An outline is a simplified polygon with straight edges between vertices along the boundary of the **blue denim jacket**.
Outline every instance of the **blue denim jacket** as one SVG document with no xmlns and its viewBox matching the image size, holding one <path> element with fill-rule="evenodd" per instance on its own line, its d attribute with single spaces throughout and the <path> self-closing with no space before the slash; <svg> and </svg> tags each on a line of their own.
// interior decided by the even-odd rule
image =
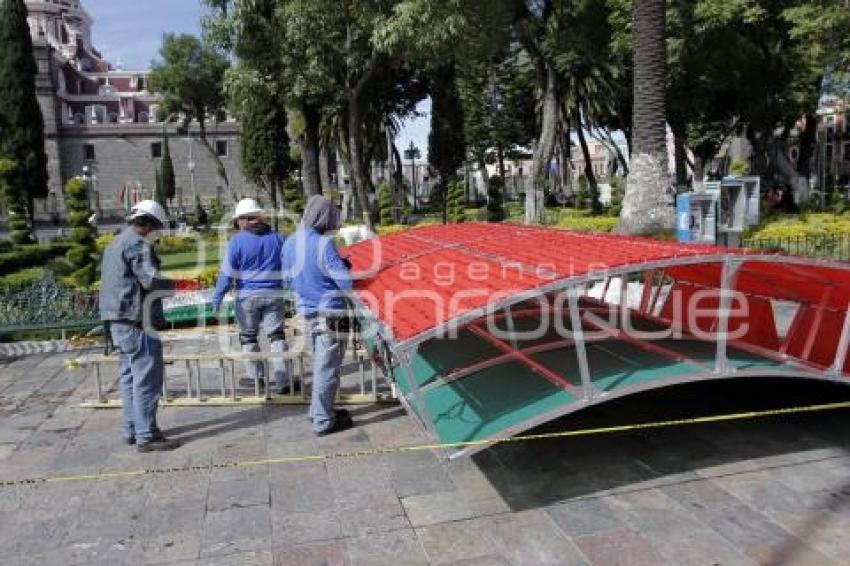
<svg viewBox="0 0 850 566">
<path fill-rule="evenodd" d="M 132 228 L 128 227 L 107 247 L 103 255 L 101 270 L 101 282 L 99 305 L 101 319 L 105 321 L 121 320 L 141 324 L 149 321 L 156 329 L 164 325 L 162 298 L 173 293 L 174 283 L 160 273 L 160 261 L 150 242 L 141 236 Z M 145 299 L 150 293 L 158 293 L 146 306 Z M 145 317 L 144 308 L 149 308 L 150 312 Z"/>
</svg>

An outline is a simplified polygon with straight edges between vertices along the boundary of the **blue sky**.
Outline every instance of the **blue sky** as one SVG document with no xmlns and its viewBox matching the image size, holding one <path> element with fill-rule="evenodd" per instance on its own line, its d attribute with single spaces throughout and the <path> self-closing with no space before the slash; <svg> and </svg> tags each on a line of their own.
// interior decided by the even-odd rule
<svg viewBox="0 0 850 566">
<path fill-rule="evenodd" d="M 171 32 L 200 34 L 201 0 L 82 0 L 83 5 L 95 21 L 93 29 L 93 44 L 114 64 L 119 62 L 127 69 L 143 69 L 149 67 L 152 60 L 157 58 L 163 34 Z"/>
<path fill-rule="evenodd" d="M 163 33 L 200 33 L 200 19 L 204 10 L 200 0 L 82 0 L 83 5 L 95 21 L 93 29 L 93 43 L 112 64 L 120 62 L 125 69 L 144 69 L 149 67 L 152 60 L 157 59 Z M 424 101 L 418 109 L 427 116 L 408 122 L 396 141 L 400 151 L 407 147 L 411 140 L 419 147 L 423 157 L 427 155 L 427 139 L 430 121 L 430 101 Z"/>
</svg>

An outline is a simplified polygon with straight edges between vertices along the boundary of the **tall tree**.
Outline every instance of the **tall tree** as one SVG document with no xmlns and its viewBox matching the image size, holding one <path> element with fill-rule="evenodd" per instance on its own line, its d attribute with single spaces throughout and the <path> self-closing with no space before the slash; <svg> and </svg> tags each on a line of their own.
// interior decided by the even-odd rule
<svg viewBox="0 0 850 566">
<path fill-rule="evenodd" d="M 226 104 L 224 89 L 224 75 L 230 64 L 226 56 L 217 48 L 192 35 L 165 34 L 160 52 L 161 60 L 153 62 L 150 80 L 151 89 L 160 95 L 161 109 L 168 121 L 179 118 L 182 122 L 182 129 L 187 129 L 192 121 L 198 122 L 200 141 L 217 165 L 217 173 L 236 200 L 236 194 L 232 191 L 225 167 L 216 150 L 209 140 L 207 132 L 207 120 L 223 120 Z"/>
<path fill-rule="evenodd" d="M 619 232 L 629 234 L 650 234 L 673 229 L 675 221 L 668 172 L 665 93 L 666 89 L 665 0 L 634 0 L 633 8 L 634 78 L 633 146 L 629 176 L 618 228 Z"/>
<path fill-rule="evenodd" d="M 167 130 L 164 126 L 162 140 L 162 154 L 160 172 L 160 179 L 163 197 L 166 203 L 171 201 L 175 197 L 176 189 L 176 183 L 173 163 L 170 152 L 170 148 Z"/>
<path fill-rule="evenodd" d="M 273 87 L 254 74 L 253 80 L 237 81 L 238 85 L 252 84 L 250 91 L 235 91 L 230 93 L 231 105 L 241 124 L 241 157 L 243 170 L 247 178 L 268 192 L 275 214 L 273 218 L 274 229 L 278 228 L 279 195 L 284 182 L 291 172 L 292 166 L 289 141 L 287 113 L 283 102 L 277 97 Z"/>
<path fill-rule="evenodd" d="M 0 0 L 0 154 L 15 162 L 16 166 L 8 181 L 11 193 L 27 205 L 27 214 L 31 219 L 33 212 L 32 202 L 36 198 L 45 198 L 47 194 L 47 159 L 44 147 L 44 120 L 36 97 L 35 80 L 38 71 L 34 56 L 30 29 L 27 20 L 27 10 L 23 0 Z"/>
<path fill-rule="evenodd" d="M 453 65 L 448 65 L 434 70 L 431 74 L 431 97 L 432 101 L 431 128 L 428 140 L 428 162 L 437 171 L 438 178 L 437 189 L 441 198 L 443 218 L 444 223 L 448 221 L 448 184 L 456 178 L 458 169 L 462 166 L 466 152 L 463 127 L 463 113 L 456 83 L 456 73 Z"/>
</svg>

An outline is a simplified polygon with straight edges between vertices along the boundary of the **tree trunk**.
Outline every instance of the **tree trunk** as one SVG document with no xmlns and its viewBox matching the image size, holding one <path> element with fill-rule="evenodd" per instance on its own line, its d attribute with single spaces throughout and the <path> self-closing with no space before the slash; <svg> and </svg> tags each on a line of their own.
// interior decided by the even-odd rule
<svg viewBox="0 0 850 566">
<path fill-rule="evenodd" d="M 479 173 L 482 179 L 485 198 L 488 198 L 489 184 L 489 179 L 487 171 L 485 162 L 483 156 L 479 156 L 477 162 Z"/>
<path fill-rule="evenodd" d="M 272 208 L 272 226 L 273 230 L 277 231 L 279 227 L 279 208 L 278 193 L 280 184 L 277 179 L 274 179 L 269 183 L 270 197 Z"/>
<path fill-rule="evenodd" d="M 199 123 L 199 139 L 201 140 L 202 144 L 216 163 L 217 172 L 231 196 L 234 202 L 238 201 L 238 196 L 230 185 L 229 179 L 223 162 L 214 147 L 209 143 L 206 132 L 205 118 L 202 114 L 198 121 Z"/>
<path fill-rule="evenodd" d="M 705 168 L 706 160 L 699 155 L 695 155 L 694 158 L 693 186 L 694 190 L 698 191 L 702 189 L 704 184 Z"/>
<path fill-rule="evenodd" d="M 666 81 L 665 0 L 634 0 L 632 13 L 634 45 L 634 75 L 633 150 L 629 175 L 618 228 L 619 233 L 648 235 L 672 230 L 675 225 L 675 216 L 667 166 L 665 86 Z"/>
<path fill-rule="evenodd" d="M 598 184 L 595 173 L 593 169 L 593 164 L 584 133 L 578 110 L 574 111 L 573 121 L 576 125 L 576 132 L 582 152 L 585 164 L 585 176 L 592 194 L 593 198 L 592 208 L 596 209 L 598 206 L 597 200 L 599 192 Z M 582 206 L 584 203 L 580 203 Z"/>
<path fill-rule="evenodd" d="M 807 202 L 810 196 L 810 189 L 808 177 L 801 175 L 788 156 L 788 149 L 787 142 L 783 139 L 774 139 L 767 144 L 772 168 L 780 177 L 786 185 L 792 189 L 795 198 L 795 202 L 799 204 Z"/>
<path fill-rule="evenodd" d="M 503 145 L 498 141 L 496 145 L 497 152 L 497 156 L 499 171 L 499 175 L 504 181 L 506 176 L 505 165 L 505 157 Z"/>
<path fill-rule="evenodd" d="M 323 194 L 319 165 L 321 152 L 319 131 L 320 121 L 320 111 L 314 106 L 306 103 L 301 106 L 305 125 L 303 139 L 301 144 L 302 170 L 302 179 L 304 191 L 308 197 Z"/>
<path fill-rule="evenodd" d="M 370 231 L 375 231 L 372 221 L 365 192 L 368 185 L 364 178 L 363 164 L 362 123 L 360 96 L 362 92 L 361 84 L 366 84 L 361 80 L 359 84 L 349 91 L 348 126 L 350 161 L 351 173 L 350 184 L 353 197 L 356 203 L 356 207 L 362 215 L 363 221 Z"/>
<path fill-rule="evenodd" d="M 797 171 L 807 179 L 811 178 L 811 163 L 816 143 L 817 130 L 818 120 L 816 115 L 810 113 L 805 115 L 804 119 L 805 125 L 799 140 L 799 154 L 796 167 Z"/>
<path fill-rule="evenodd" d="M 553 155 L 556 135 L 558 108 L 557 75 L 555 69 L 546 64 L 545 73 L 541 73 L 541 80 L 545 81 L 543 85 L 543 109 L 540 134 L 534 151 L 532 167 L 533 180 L 532 187 L 526 192 L 526 199 L 525 222 L 528 224 L 539 221 L 542 214 L 542 196 L 548 171 L 548 167 Z"/>
<path fill-rule="evenodd" d="M 627 162 L 620 148 L 616 143 L 612 136 L 610 131 L 606 129 L 606 136 L 616 156 L 622 171 L 623 176 L 627 176 L 629 172 L 629 167 Z"/>
<path fill-rule="evenodd" d="M 573 194 L 570 130 L 570 122 L 566 113 L 562 107 L 560 116 L 557 143 L 557 147 L 560 157 L 560 168 L 559 173 L 561 180 L 561 189 L 564 194 L 568 196 Z"/>
<path fill-rule="evenodd" d="M 686 187 L 688 180 L 687 157 L 687 151 L 683 134 L 674 132 L 675 164 L 676 186 L 677 190 L 682 187 Z"/>
</svg>

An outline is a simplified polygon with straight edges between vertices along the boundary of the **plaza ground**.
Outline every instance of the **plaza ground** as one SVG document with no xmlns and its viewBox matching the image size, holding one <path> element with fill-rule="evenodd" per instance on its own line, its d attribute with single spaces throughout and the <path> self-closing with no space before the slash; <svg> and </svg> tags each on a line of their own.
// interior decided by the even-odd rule
<svg viewBox="0 0 850 566">
<path fill-rule="evenodd" d="M 440 451 L 388 454 L 344 459 L 177 472 L 128 478 L 0 488 L 0 555 L 4 564 L 523 564 L 815 564 L 841 564 L 850 551 L 850 410 L 503 445 L 464 459 L 446 461 Z M 175 467 L 419 444 L 425 441 L 398 405 L 353 407 L 356 428 L 320 439 L 312 435 L 304 406 L 165 408 L 160 414 L 163 428 L 186 443 L 177 452 L 141 455 L 121 442 L 119 411 L 82 409 L 77 404 L 95 396 L 88 372 L 66 369 L 66 360 L 80 354 L 68 352 L 0 361 L 0 480 L 96 472 Z M 541 429 L 553 431 L 850 399 L 850 387 L 800 381 L 756 379 L 697 384 L 637 395 L 574 414 Z M 187 344 L 169 343 L 172 351 Z"/>
</svg>

